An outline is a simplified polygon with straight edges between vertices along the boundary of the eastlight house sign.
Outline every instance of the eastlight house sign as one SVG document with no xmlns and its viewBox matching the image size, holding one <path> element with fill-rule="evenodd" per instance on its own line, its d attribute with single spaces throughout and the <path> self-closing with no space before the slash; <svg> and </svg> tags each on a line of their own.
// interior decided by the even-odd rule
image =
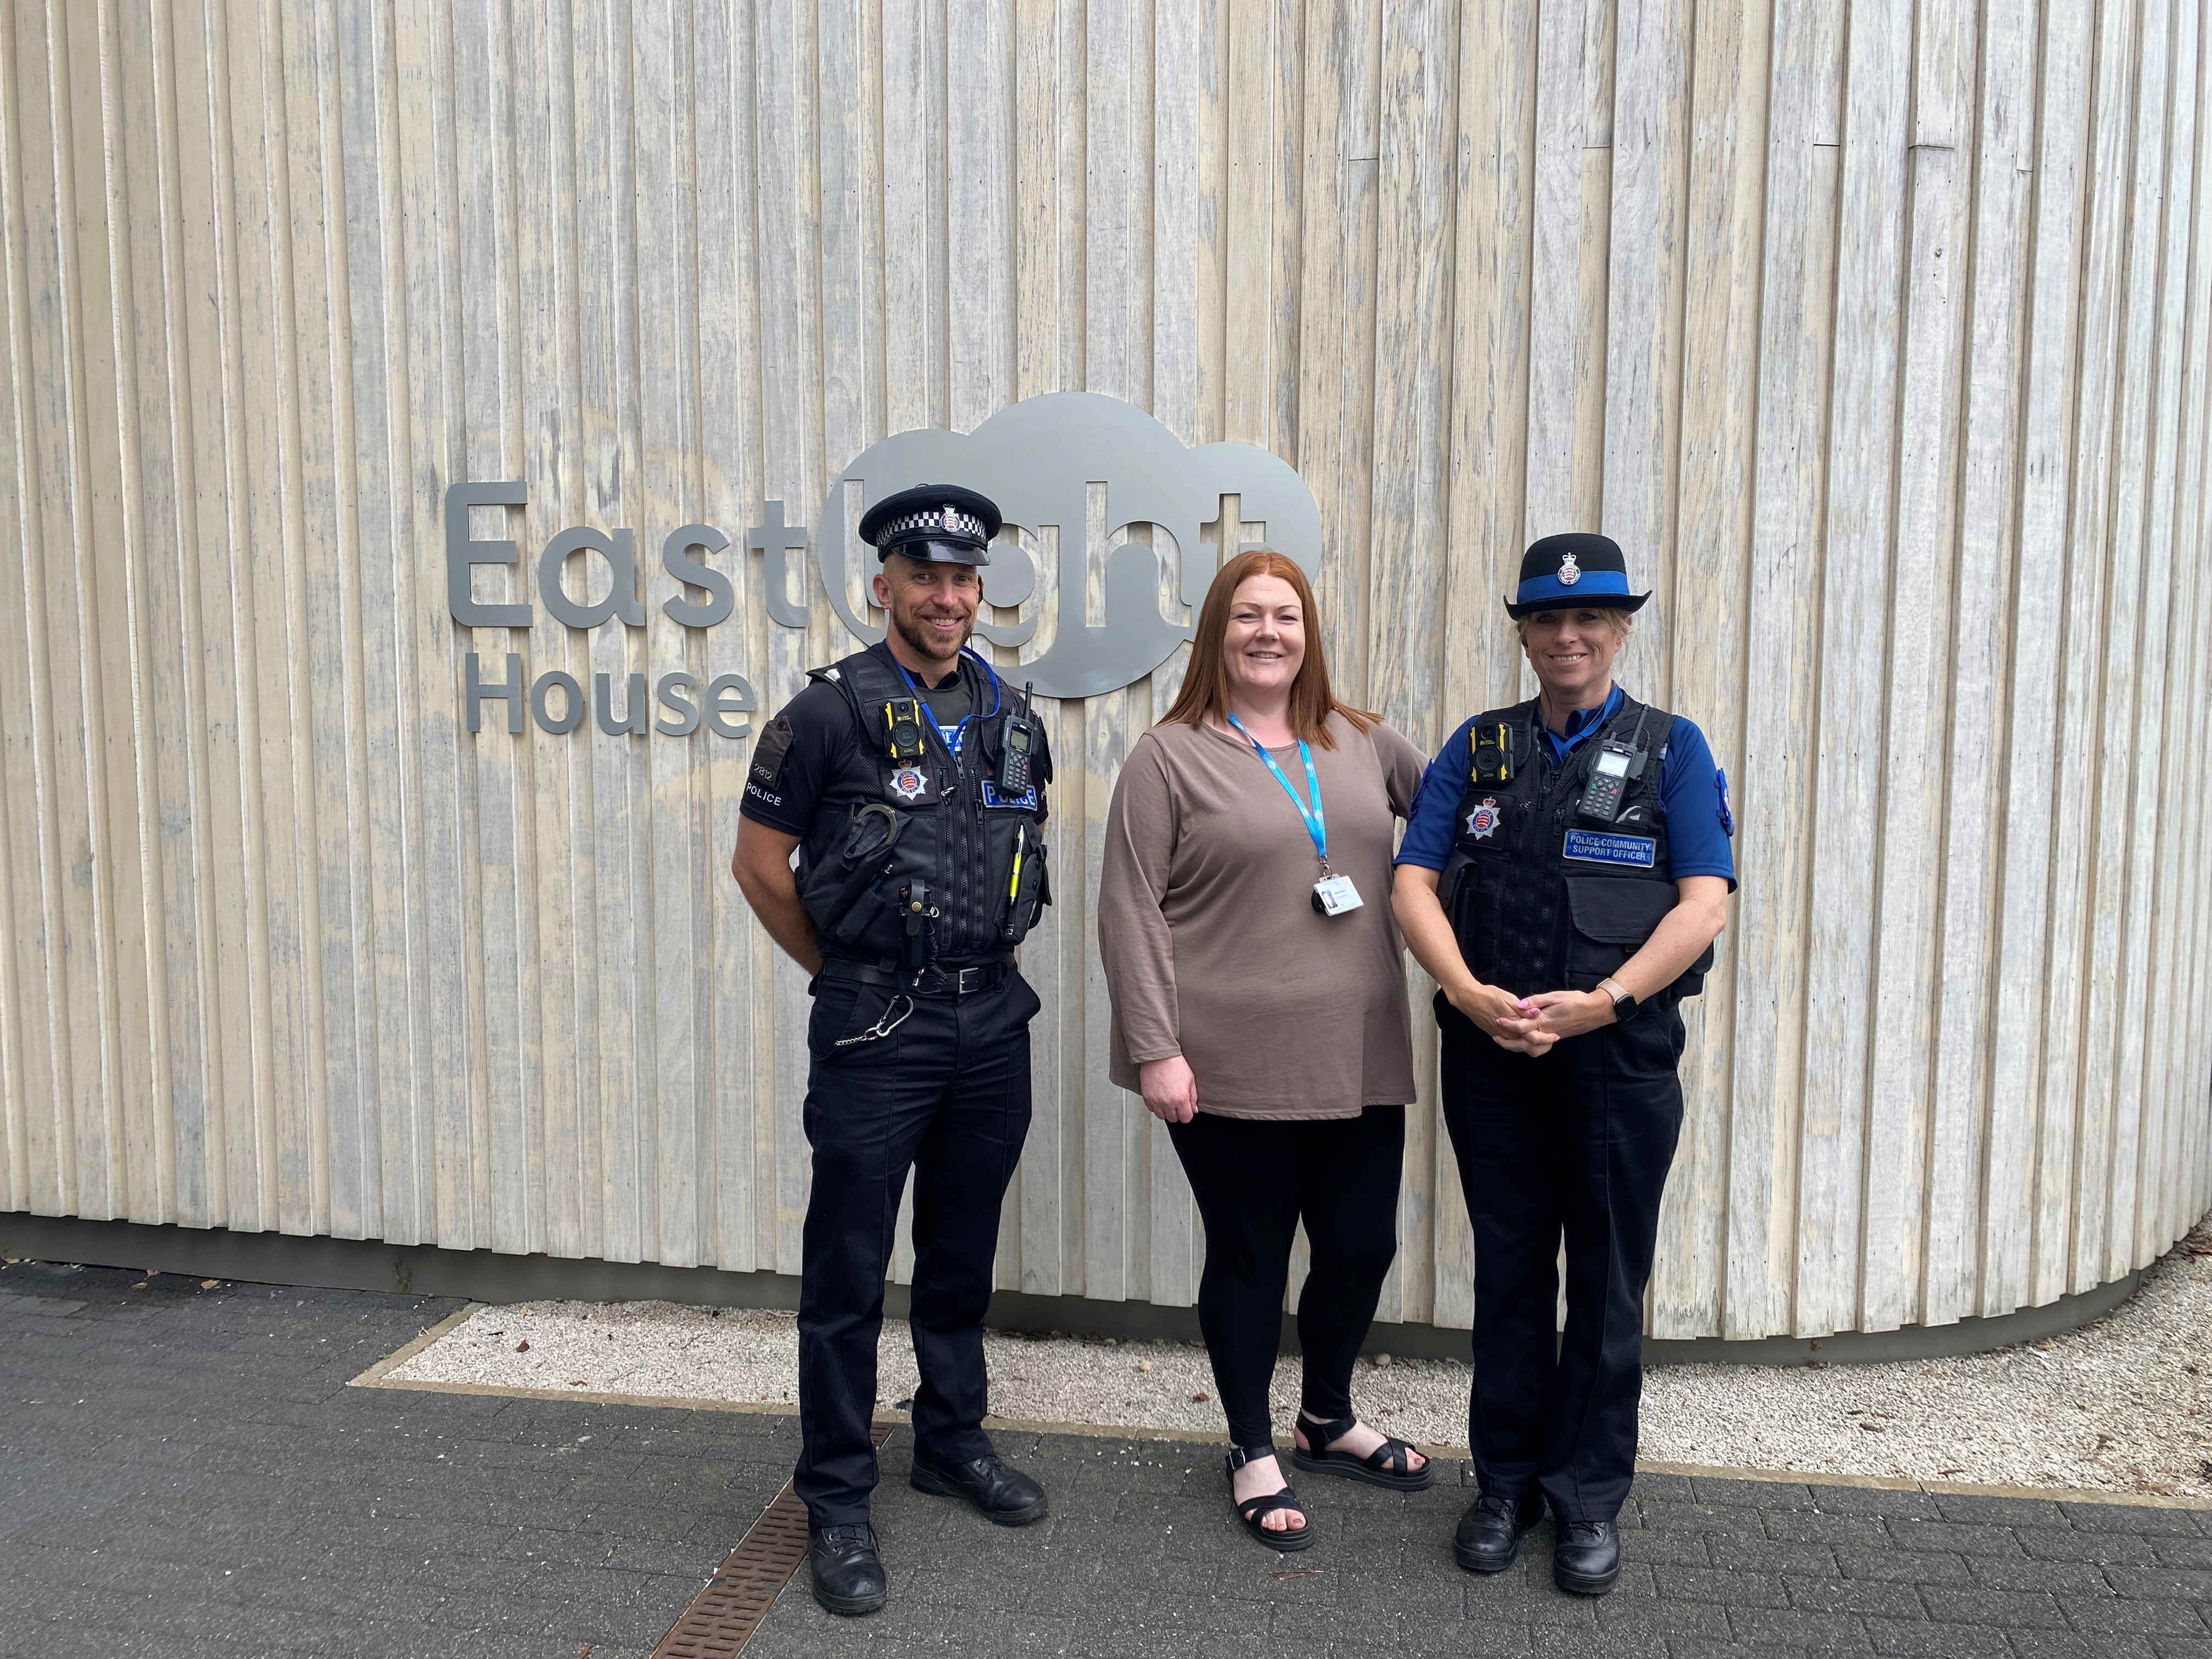
<svg viewBox="0 0 2212 1659">
<path fill-rule="evenodd" d="M 1318 509 L 1297 471 L 1268 451 L 1242 442 L 1188 447 L 1148 413 L 1103 394 L 1064 392 L 1027 399 L 998 412 L 969 434 L 931 428 L 892 434 L 871 446 L 834 482 L 811 528 L 784 523 L 783 502 L 769 501 L 746 544 L 764 555 L 760 598 L 775 624 L 805 628 L 816 583 L 844 626 L 864 641 L 883 635 L 866 587 L 875 557 L 854 540 L 851 526 L 876 499 L 921 481 L 960 482 L 994 498 L 1007 520 L 985 576 L 989 605 L 1026 611 L 1012 622 L 980 621 L 975 632 L 986 643 L 1018 649 L 1034 641 L 1047 603 L 1055 624 L 1047 647 L 1023 666 L 1039 696 L 1083 698 L 1141 680 L 1166 661 L 1191 630 L 1160 615 L 1158 552 L 1117 536 L 1133 526 L 1151 525 L 1182 550 L 1180 599 L 1194 614 L 1216 566 L 1199 555 L 1204 526 L 1219 524 L 1219 557 L 1261 542 L 1317 575 L 1322 551 Z M 641 595 L 635 529 L 574 526 L 553 536 L 501 599 L 477 593 L 477 567 L 525 563 L 514 540 L 471 535 L 470 509 L 526 504 L 522 481 L 455 483 L 444 500 L 448 614 L 459 627 L 529 629 L 536 617 L 526 592 L 568 628 L 644 627 L 649 602 L 684 628 L 714 628 L 734 613 L 735 586 L 706 558 L 727 550 L 729 538 L 705 523 L 678 526 L 659 540 L 659 571 L 671 580 L 657 599 Z M 469 731 L 502 714 L 509 732 L 520 732 L 526 714 L 548 732 L 574 731 L 589 714 L 606 733 L 688 735 L 704 725 L 720 737 L 743 738 L 750 729 L 735 718 L 757 707 L 752 687 L 734 673 L 702 684 L 687 672 L 629 676 L 623 697 L 603 672 L 590 692 L 560 669 L 531 677 L 520 653 L 507 653 L 503 672 L 466 653 L 461 690 Z M 1091 486 L 1105 490 L 1102 620 L 1090 621 Z M 602 599 L 578 600 L 563 580 L 578 556 L 594 556 L 611 578 Z M 812 547 L 811 567 L 792 556 Z"/>
</svg>

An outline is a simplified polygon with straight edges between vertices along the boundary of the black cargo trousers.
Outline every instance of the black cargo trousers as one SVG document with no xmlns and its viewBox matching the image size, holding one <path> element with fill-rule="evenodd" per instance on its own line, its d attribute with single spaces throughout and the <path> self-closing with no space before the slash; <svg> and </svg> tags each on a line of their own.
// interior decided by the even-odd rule
<svg viewBox="0 0 2212 1659">
<path fill-rule="evenodd" d="M 1686 1032 L 1674 1006 L 1648 1006 L 1633 1020 L 1562 1040 L 1542 1056 L 1504 1049 L 1439 997 L 1442 1113 L 1454 1146 L 1472 1230 L 1475 1273 L 1469 1439 L 1482 1492 L 1523 1502 L 1540 1491 L 1559 1518 L 1603 1522 L 1615 1517 L 1629 1493 L 1637 1449 L 1644 1292 L 1652 1267 L 1662 1198 L 1684 1115 L 1678 1072 Z M 1558 1329 L 1559 1260 L 1565 1242 L 1566 1322 Z"/>
<path fill-rule="evenodd" d="M 896 1224 L 908 1169 L 915 1170 L 915 1262 L 909 1318 L 921 1381 L 911 1416 L 917 1453 L 943 1464 L 966 1462 L 992 1449 L 980 1423 L 988 1408 L 981 1328 L 991 1291 L 1002 1200 L 1021 1152 L 1032 1111 L 1029 1023 L 1042 1004 L 1009 963 L 993 970 L 988 989 L 912 994 L 825 974 L 817 979 L 808 1033 L 811 1063 L 803 1125 L 812 1152 L 811 1189 L 805 1224 L 798 1329 L 801 1451 L 793 1481 L 815 1528 L 866 1522 L 878 1473 L 870 1431 L 877 1399 L 877 1350 Z"/>
</svg>

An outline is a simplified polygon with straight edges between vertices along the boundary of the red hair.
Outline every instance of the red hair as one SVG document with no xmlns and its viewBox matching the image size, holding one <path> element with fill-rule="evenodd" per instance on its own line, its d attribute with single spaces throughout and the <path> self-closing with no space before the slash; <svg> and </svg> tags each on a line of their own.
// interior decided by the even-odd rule
<svg viewBox="0 0 2212 1659">
<path fill-rule="evenodd" d="M 1380 715 L 1342 703 L 1334 696 L 1315 614 L 1314 593 L 1304 571 L 1295 562 L 1272 550 L 1255 549 L 1237 555 L 1221 567 L 1208 589 L 1195 626 L 1191 659 L 1176 700 L 1159 724 L 1204 725 L 1210 717 L 1224 725 L 1230 709 L 1225 641 L 1235 593 L 1244 581 L 1255 576 L 1273 576 L 1292 587 L 1302 613 L 1304 648 L 1300 667 L 1291 688 L 1287 720 L 1296 737 L 1328 750 L 1334 746 L 1325 726 L 1329 714 L 1339 714 L 1364 732 L 1380 720 Z"/>
</svg>

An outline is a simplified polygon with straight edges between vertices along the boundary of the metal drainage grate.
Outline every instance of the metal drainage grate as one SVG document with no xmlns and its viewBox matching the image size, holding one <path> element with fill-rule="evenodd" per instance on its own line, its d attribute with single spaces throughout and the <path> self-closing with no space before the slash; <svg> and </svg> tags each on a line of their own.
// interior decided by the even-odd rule
<svg viewBox="0 0 2212 1659">
<path fill-rule="evenodd" d="M 736 1659 L 808 1553 L 808 1523 L 805 1510 L 787 1482 L 653 1650 L 652 1659 Z M 873 1443 L 880 1449 L 895 1425 L 878 1422 L 872 1430 Z"/>
</svg>

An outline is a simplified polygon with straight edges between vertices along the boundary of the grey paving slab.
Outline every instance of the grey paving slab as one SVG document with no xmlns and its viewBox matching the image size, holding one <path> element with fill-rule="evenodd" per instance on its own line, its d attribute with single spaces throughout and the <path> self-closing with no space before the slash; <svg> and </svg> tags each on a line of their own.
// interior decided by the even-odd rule
<svg viewBox="0 0 2212 1659">
<path fill-rule="evenodd" d="M 135 1273 L 16 1263 L 1 1279 L 0 1410 L 0 1656 L 274 1655 L 565 1658 L 647 1654 L 724 1553 L 692 1537 L 738 1538 L 785 1480 L 793 1444 L 788 1419 L 345 1388 L 344 1382 L 457 1305 L 425 1298 L 286 1290 L 158 1278 L 137 1291 Z M 685 1477 L 640 1485 L 635 1443 L 682 1455 Z M 658 1417 L 684 1420 L 655 1434 Z"/>
<path fill-rule="evenodd" d="M 2014 1651 L 2006 1632 L 1992 1627 L 1972 1627 L 1870 1617 L 1865 1620 L 1870 1644 L 1875 1654 L 1905 1656 L 1909 1659 L 2013 1659 Z"/>
<path fill-rule="evenodd" d="M 2125 1635 L 2103 1634 L 2090 1636 L 2069 1631 L 2008 1632 L 2008 1638 L 2018 1659 L 2157 1659 L 2148 1638 Z"/>
<path fill-rule="evenodd" d="M 451 1310 L 426 1298 L 242 1286 L 18 1263 L 0 1283 L 0 1659 L 167 1656 L 513 1659 L 641 1659 L 784 1481 L 797 1445 L 788 1417 L 347 1389 L 346 1381 Z M 818 1655 L 1322 1656 L 1480 1656 L 1640 1659 L 1879 1654 L 1963 1659 L 2212 1659 L 2212 1532 L 2199 1512 L 1669 1474 L 1645 1476 L 1622 1520 L 1626 1563 L 1615 1594 L 1599 1601 L 1562 1595 L 1549 1582 L 1550 1524 L 1531 1532 L 1514 1567 L 1492 1577 L 1460 1571 L 1449 1553 L 1452 1525 L 1473 1494 L 1451 1468 L 1429 1492 L 1406 1496 L 1308 1474 L 1300 1481 L 1320 1541 L 1292 1557 L 1253 1545 L 1231 1516 L 1215 1449 L 1147 1441 L 1010 1433 L 1001 1449 L 1046 1479 L 1055 1509 L 1041 1526 L 1009 1531 L 907 1485 L 910 1452 L 902 1431 L 886 1446 L 875 1515 L 892 1574 L 892 1605 L 872 1619 L 835 1621 L 812 1606 L 804 1572 L 773 1607 L 747 1659 Z"/>
</svg>

